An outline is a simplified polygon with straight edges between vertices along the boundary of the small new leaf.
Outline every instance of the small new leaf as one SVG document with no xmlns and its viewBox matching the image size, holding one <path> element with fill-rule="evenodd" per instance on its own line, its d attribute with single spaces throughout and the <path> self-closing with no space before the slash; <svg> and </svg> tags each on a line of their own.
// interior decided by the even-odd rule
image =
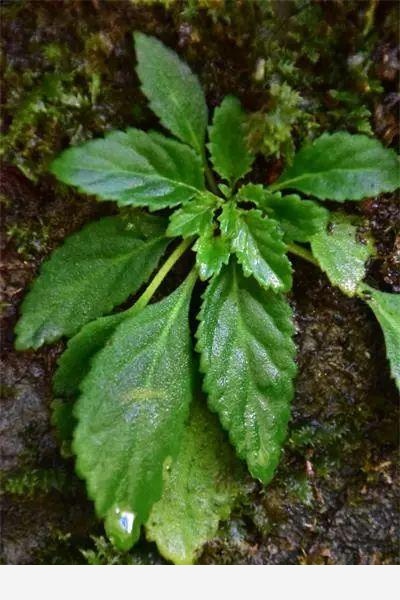
<svg viewBox="0 0 400 600">
<path fill-rule="evenodd" d="M 197 348 L 201 353 L 201 371 L 205 374 L 204 388 L 208 395 L 209 408 L 218 413 L 223 426 L 228 432 L 240 458 L 245 459 L 252 475 L 266 483 L 271 479 L 280 458 L 281 448 L 286 432 L 293 392 L 292 380 L 297 369 L 294 362 L 295 348 L 292 338 L 293 328 L 290 308 L 284 297 L 262 288 L 254 278 L 246 278 L 233 259 L 228 266 L 223 268 L 220 274 L 212 279 L 205 293 L 202 307 L 199 317 L 198 343 Z"/>
<path fill-rule="evenodd" d="M 364 135 L 354 135 L 344 132 L 339 132 L 332 134 L 325 134 L 318 138 L 311 144 L 304 147 L 296 154 L 291 166 L 285 169 L 278 181 L 272 188 L 277 189 L 294 189 L 323 200 L 327 199 L 342 202 L 348 200 L 357 200 L 387 192 L 391 192 L 400 186 L 400 170 L 399 161 L 394 151 L 384 148 L 378 140 L 370 138 Z"/>
<path fill-rule="evenodd" d="M 219 235 L 214 235 L 214 227 L 211 226 L 199 237 L 193 247 L 196 252 L 196 263 L 198 267 L 200 279 L 204 281 L 208 279 L 213 275 L 219 273 L 223 265 L 228 263 L 230 255 L 230 250 L 228 241 L 223 237 Z"/>
<path fill-rule="evenodd" d="M 400 294 L 395 294 L 378 291 L 364 284 L 360 287 L 361 297 L 365 299 L 370 307 L 373 311 L 383 331 L 385 342 L 387 356 L 389 360 L 391 370 L 391 374 L 395 381 L 398 389 L 400 390 Z"/>
<path fill-rule="evenodd" d="M 208 116 L 207 106 L 202 88 L 196 75 L 194 75 L 186 63 L 182 61 L 176 53 L 164 45 L 157 39 L 138 32 L 134 34 L 136 52 L 138 61 L 137 72 L 142 83 L 142 89 L 149 100 L 151 109 L 159 118 L 162 124 L 177 137 L 194 148 L 201 157 L 204 153 L 204 142 Z"/>
<path fill-rule="evenodd" d="M 200 159 L 195 152 L 183 144 L 154 132 L 147 133 L 140 130 L 131 128 L 126 131 L 112 131 L 102 139 L 96 139 L 66 150 L 51 164 L 51 172 L 62 182 L 76 187 L 81 191 L 88 194 L 94 194 L 101 200 L 116 200 L 120 205 L 147 206 L 151 211 L 176 205 L 189 200 L 205 187 Z"/>
<path fill-rule="evenodd" d="M 264 212 L 270 217 L 278 222 L 284 233 L 284 240 L 287 242 L 295 241 L 302 242 L 307 242 L 315 233 L 325 230 L 328 221 L 329 213 L 326 209 L 320 206 L 314 201 L 301 199 L 298 195 L 292 194 L 283 196 L 278 192 L 272 193 L 260 185 L 248 184 L 240 189 L 238 193 L 238 199 L 245 201 L 252 201 Z"/>
<path fill-rule="evenodd" d="M 195 235 L 204 235 L 212 226 L 214 212 L 217 206 L 218 198 L 210 193 L 202 193 L 179 209 L 174 212 L 170 218 L 170 222 L 167 231 L 167 235 L 171 237 L 176 237 L 181 236 L 185 238 Z"/>
<path fill-rule="evenodd" d="M 317 260 L 321 268 L 325 272 L 332 284 L 338 286 L 343 293 L 351 297 L 355 295 L 359 284 L 365 276 L 366 263 L 373 253 L 374 249 L 371 242 L 363 243 L 357 239 L 357 228 L 352 219 L 342 214 L 332 214 L 329 226 L 311 238 L 312 253 Z"/>
<path fill-rule="evenodd" d="M 43 344 L 52 342 L 64 335 L 69 336 L 73 335 L 86 323 L 97 317 L 107 313 L 123 302 L 145 282 L 154 270 L 169 241 L 165 237 L 165 220 L 158 217 L 143 215 L 128 226 L 126 221 L 119 217 L 109 217 L 90 224 L 67 239 L 63 246 L 55 250 L 51 256 L 43 265 L 39 276 L 35 281 L 21 308 L 22 315 L 16 327 L 17 338 L 15 344 L 17 349 L 38 348 Z"/>
<path fill-rule="evenodd" d="M 210 152 L 211 160 L 216 171 L 220 176 L 228 181 L 233 186 L 237 180 L 244 176 L 250 169 L 255 156 L 248 150 L 243 129 L 245 118 L 245 114 L 238 99 L 232 96 L 227 96 L 215 110 L 212 124 L 209 129 L 210 142 L 208 145 Z"/>
<path fill-rule="evenodd" d="M 288 291 L 292 285 L 291 266 L 286 254 L 286 247 L 282 240 L 282 234 L 278 224 L 275 220 L 262 217 L 260 211 L 254 210 L 245 211 L 235 208 L 232 204 L 225 209 L 220 216 L 221 230 L 230 241 L 232 251 L 235 252 L 246 276 L 254 276 L 260 284 L 266 288 L 270 288 L 276 291 Z"/>
<path fill-rule="evenodd" d="M 90 372 L 81 385 L 82 393 L 77 402 L 75 412 L 78 422 L 74 438 L 73 449 L 77 456 L 77 471 L 87 482 L 89 496 L 94 500 L 98 516 L 106 518 L 106 528 L 112 541 L 121 549 L 127 549 L 135 543 L 142 524 L 147 520 L 152 506 L 161 496 L 163 464 L 168 457 L 174 458 L 178 452 L 192 394 L 192 372 L 188 310 L 194 279 L 193 273 L 175 292 L 160 302 L 149 306 L 121 323 L 106 346 L 94 358 Z"/>
<path fill-rule="evenodd" d="M 165 469 L 163 493 L 161 498 L 153 507 L 146 526 L 147 538 L 151 541 L 155 541 L 161 554 L 176 564 L 192 564 L 201 550 L 204 543 L 210 540 L 216 535 L 219 521 L 228 517 L 239 490 L 240 484 L 241 468 L 234 456 L 230 446 L 223 434 L 216 417 L 210 413 L 202 402 L 198 400 L 193 403 L 189 422 L 185 429 L 178 456 L 169 468 Z"/>
</svg>

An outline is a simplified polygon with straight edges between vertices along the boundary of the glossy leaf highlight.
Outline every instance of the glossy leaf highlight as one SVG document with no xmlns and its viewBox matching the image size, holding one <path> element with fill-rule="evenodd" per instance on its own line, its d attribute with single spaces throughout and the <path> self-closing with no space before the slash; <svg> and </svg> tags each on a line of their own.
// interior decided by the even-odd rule
<svg viewBox="0 0 400 600">
<path fill-rule="evenodd" d="M 219 415 L 223 427 L 227 430 L 240 458 L 246 460 L 251 474 L 265 483 L 269 482 L 278 464 L 290 414 L 290 405 L 293 395 L 293 378 L 296 372 L 294 360 L 295 348 L 292 338 L 294 330 L 290 308 L 284 297 L 262 288 L 254 278 L 246 278 L 235 261 L 231 260 L 229 266 L 223 268 L 220 274 L 212 279 L 205 293 L 199 318 L 198 343 L 197 348 L 201 353 L 201 370 L 204 374 L 204 388 L 208 396 L 209 407 Z"/>
<path fill-rule="evenodd" d="M 203 90 L 196 75 L 191 70 L 187 64 L 181 60 L 177 54 L 154 37 L 144 35 L 138 31 L 134 36 L 138 64 L 137 71 L 142 84 L 142 89 L 149 100 L 151 109 L 159 117 L 161 124 L 171 131 L 174 135 L 194 148 L 201 157 L 204 152 L 204 140 L 208 117 L 208 113 Z"/>
<path fill-rule="evenodd" d="M 341 214 L 332 214 L 330 223 L 327 229 L 323 230 L 311 238 L 311 246 L 313 255 L 317 260 L 321 268 L 325 272 L 332 284 L 338 286 L 345 295 L 355 296 L 359 283 L 363 280 L 366 270 L 366 263 L 373 253 L 373 246 L 371 242 L 363 243 L 357 239 L 357 227 L 351 218 Z"/>
<path fill-rule="evenodd" d="M 164 470 L 164 490 L 161 498 L 153 507 L 146 528 L 148 539 L 156 542 L 161 555 L 177 564 L 192 564 L 201 550 L 204 543 L 212 539 L 217 533 L 219 521 L 228 518 L 232 507 L 240 488 L 242 470 L 234 456 L 232 450 L 221 429 L 216 417 L 209 412 L 203 402 L 198 400 L 193 403 L 189 422 L 185 429 L 178 455 L 174 462 Z"/>
<path fill-rule="evenodd" d="M 308 195 L 314 196 L 322 200 L 334 200 L 341 202 L 348 200 L 357 200 L 387 192 L 391 192 L 400 186 L 400 163 L 394 151 L 386 148 L 376 139 L 370 138 L 364 135 L 352 135 L 346 132 L 340 132 L 332 134 L 324 134 L 312 143 L 302 148 L 295 156 L 292 165 L 286 168 L 274 186 L 275 189 L 296 189 Z"/>
<path fill-rule="evenodd" d="M 181 143 L 155 132 L 147 132 L 132 128 L 125 131 L 112 131 L 103 138 L 89 141 L 81 145 L 67 149 L 51 164 L 51 172 L 62 182 L 76 187 L 81 191 L 88 194 L 95 194 L 99 200 L 116 200 L 119 205 L 146 206 L 151 210 L 156 210 L 188 201 L 204 188 L 201 160 L 190 148 Z"/>
<path fill-rule="evenodd" d="M 17 334 L 16 349 L 39 348 L 42 344 L 52 342 L 64 335 L 70 336 L 76 333 L 83 325 L 101 315 L 108 313 L 136 291 L 149 278 L 166 248 L 168 241 L 165 237 L 165 220 L 148 215 L 134 216 L 130 222 L 118 217 L 109 217 L 90 224 L 68 238 L 62 246 L 54 251 L 50 257 L 42 266 L 40 273 L 26 297 L 21 308 L 22 315 L 15 329 Z"/>
<path fill-rule="evenodd" d="M 77 402 L 75 412 L 78 422 L 72 447 L 77 456 L 77 471 L 87 482 L 88 494 L 94 501 L 98 516 L 106 518 L 106 528 L 113 542 L 121 549 L 128 549 L 136 540 L 140 526 L 147 520 L 152 506 L 161 496 L 163 467 L 165 460 L 177 455 L 192 395 L 192 370 L 188 312 L 191 291 L 196 277 L 192 274 L 174 293 L 156 304 L 151 305 L 121 323 L 106 346 L 95 357 L 90 371 L 81 386 L 82 393 Z"/>
</svg>

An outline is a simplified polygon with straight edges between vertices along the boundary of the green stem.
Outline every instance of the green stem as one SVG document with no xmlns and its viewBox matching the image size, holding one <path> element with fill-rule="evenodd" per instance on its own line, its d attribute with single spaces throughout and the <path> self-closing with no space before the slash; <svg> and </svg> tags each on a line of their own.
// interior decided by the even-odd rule
<svg viewBox="0 0 400 600">
<path fill-rule="evenodd" d="M 147 306 L 152 297 L 167 275 L 179 259 L 193 242 L 193 238 L 188 238 L 181 242 L 167 259 L 161 267 L 150 283 L 135 303 L 129 310 L 133 313 L 139 312 Z"/>
<path fill-rule="evenodd" d="M 294 243 L 290 243 L 292 244 L 288 244 L 288 250 L 289 252 L 298 256 L 315 265 L 315 266 L 319 266 L 318 262 L 316 260 L 312 255 L 311 252 L 301 246 L 298 245 Z"/>
</svg>

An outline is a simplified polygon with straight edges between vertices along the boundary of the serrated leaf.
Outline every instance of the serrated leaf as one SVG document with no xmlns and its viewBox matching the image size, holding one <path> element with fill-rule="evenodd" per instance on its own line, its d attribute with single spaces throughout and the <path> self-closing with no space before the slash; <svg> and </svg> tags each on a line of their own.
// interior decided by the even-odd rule
<svg viewBox="0 0 400 600">
<path fill-rule="evenodd" d="M 284 233 L 284 240 L 288 242 L 294 241 L 305 242 L 309 241 L 312 235 L 325 229 L 328 221 L 329 213 L 326 209 L 320 206 L 313 201 L 301 199 L 298 195 L 294 194 L 282 196 L 280 192 L 272 193 L 260 185 L 249 184 L 242 187 L 238 193 L 238 199 L 245 201 L 252 201 L 263 211 L 270 217 L 278 221 Z"/>
<path fill-rule="evenodd" d="M 17 336 L 15 345 L 17 349 L 37 348 L 43 344 L 52 342 L 64 335 L 69 336 L 73 335 L 86 323 L 105 313 L 109 313 L 116 306 L 125 301 L 128 296 L 138 290 L 153 272 L 169 241 L 165 237 L 165 220 L 158 217 L 143 215 L 129 224 L 121 217 L 109 217 L 90 224 L 68 238 L 60 248 L 56 249 L 42 267 L 39 275 L 23 302 L 21 310 L 22 315 L 15 329 Z"/>
<path fill-rule="evenodd" d="M 164 490 L 161 498 L 153 507 L 148 521 L 146 525 L 147 537 L 150 541 L 155 541 L 161 554 L 169 560 L 177 564 L 193 564 L 204 544 L 216 535 L 220 520 L 227 519 L 240 488 L 241 466 L 235 458 L 228 442 L 224 437 L 220 426 L 215 416 L 211 414 L 203 403 L 198 400 L 193 403 L 189 422 L 185 429 L 179 454 L 173 464 L 165 471 Z"/>
<path fill-rule="evenodd" d="M 361 243 L 357 238 L 357 226 L 353 224 L 353 220 L 345 215 L 341 214 L 332 214 L 328 228 L 315 235 L 311 239 L 311 249 L 321 268 L 325 272 L 332 284 L 338 286 L 343 293 L 351 297 L 355 295 L 358 286 L 365 276 L 367 261 L 373 253 L 373 246 L 371 242 Z"/>
<path fill-rule="evenodd" d="M 229 181 L 232 185 L 249 171 L 255 156 L 248 150 L 243 129 L 245 118 L 245 114 L 238 99 L 232 96 L 227 96 L 215 110 L 212 124 L 209 129 L 210 142 L 208 145 L 210 152 L 211 160 L 216 171 L 221 177 Z"/>
<path fill-rule="evenodd" d="M 214 229 L 212 225 L 197 239 L 193 247 L 196 252 L 196 262 L 199 272 L 200 279 L 204 281 L 208 279 L 213 275 L 219 273 L 223 265 L 228 263 L 230 255 L 230 249 L 227 240 L 218 235 L 214 235 Z"/>
<path fill-rule="evenodd" d="M 374 313 L 382 329 L 384 336 L 387 356 L 389 360 L 391 370 L 391 374 L 395 381 L 398 389 L 400 390 L 400 294 L 396 294 L 378 291 L 363 283 L 360 290 L 363 294 L 359 294 L 368 304 Z"/>
<path fill-rule="evenodd" d="M 127 549 L 133 545 L 138 537 L 141 525 L 147 520 L 152 506 L 161 496 L 163 464 L 167 458 L 174 458 L 178 452 L 192 394 L 192 373 L 188 309 L 195 275 L 191 274 L 178 290 L 163 300 L 146 308 L 121 323 L 106 346 L 94 358 L 91 369 L 81 386 L 82 393 L 77 402 L 75 412 L 78 422 L 72 447 L 77 456 L 77 472 L 86 479 L 89 496 L 94 500 L 98 516 L 106 518 L 106 529 L 113 542 L 121 549 Z"/>
<path fill-rule="evenodd" d="M 204 140 L 208 117 L 208 113 L 203 90 L 196 75 L 192 72 L 186 63 L 182 61 L 176 53 L 155 38 L 136 32 L 134 36 L 138 64 L 137 71 L 142 84 L 142 89 L 149 100 L 151 109 L 159 118 L 162 124 L 177 137 L 191 146 L 202 156 L 204 152 Z"/>
<path fill-rule="evenodd" d="M 50 170 L 62 182 L 76 187 L 82 192 L 96 195 L 101 200 L 116 200 L 120 206 L 147 206 L 152 210 L 173 206 L 189 200 L 205 187 L 200 158 L 189 148 L 183 144 L 154 132 L 147 133 L 140 130 L 131 128 L 126 131 L 112 131 L 103 138 L 89 141 L 79 146 L 69 148 L 53 161 Z"/>
<path fill-rule="evenodd" d="M 342 202 L 348 200 L 360 200 L 364 198 L 395 190 L 400 184 L 400 168 L 398 159 L 394 151 L 384 148 L 378 140 L 370 138 L 364 135 L 354 135 L 344 132 L 325 134 L 318 138 L 311 144 L 304 147 L 295 155 L 292 165 L 285 169 L 273 189 L 294 189 L 323 200 L 327 199 Z"/>
<path fill-rule="evenodd" d="M 170 218 L 170 222 L 167 231 L 167 235 L 171 237 L 181 236 L 185 238 L 195 235 L 201 235 L 207 232 L 212 226 L 214 212 L 217 206 L 218 198 L 210 193 L 202 193 L 179 209 L 174 212 Z"/>
<path fill-rule="evenodd" d="M 276 291 L 288 291 L 292 285 L 291 266 L 286 254 L 286 246 L 282 240 L 282 233 L 277 222 L 272 219 L 262 217 L 260 211 L 256 210 L 242 211 L 231 203 L 226 205 L 220 216 L 221 230 L 224 236 L 230 240 L 231 250 L 235 252 L 246 276 L 254 276 L 260 284 L 267 288 L 271 288 Z"/>
<path fill-rule="evenodd" d="M 293 395 L 293 378 L 297 369 L 294 362 L 295 348 L 292 338 L 294 331 L 290 308 L 284 297 L 260 286 L 254 278 L 246 278 L 233 259 L 228 267 L 224 267 L 220 274 L 212 279 L 205 293 L 199 318 L 198 343 L 197 349 L 201 352 L 201 370 L 205 374 L 204 388 L 208 395 L 209 408 L 218 413 L 223 426 L 228 432 L 240 458 L 246 459 L 251 474 L 265 483 L 270 480 L 279 461 L 290 413 L 290 405 Z"/>
</svg>

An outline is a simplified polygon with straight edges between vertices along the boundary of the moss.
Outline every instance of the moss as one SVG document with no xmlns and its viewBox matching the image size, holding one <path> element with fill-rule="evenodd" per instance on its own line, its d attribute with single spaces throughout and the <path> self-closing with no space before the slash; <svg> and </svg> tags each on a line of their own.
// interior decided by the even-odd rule
<svg viewBox="0 0 400 600">
<path fill-rule="evenodd" d="M 68 479 L 66 472 L 62 469 L 33 469 L 23 471 L 18 473 L 14 473 L 6 478 L 3 484 L 3 492 L 9 493 L 19 496 L 32 497 L 36 494 L 41 493 L 47 493 L 54 489 L 59 491 L 63 490 L 72 483 Z"/>
</svg>

